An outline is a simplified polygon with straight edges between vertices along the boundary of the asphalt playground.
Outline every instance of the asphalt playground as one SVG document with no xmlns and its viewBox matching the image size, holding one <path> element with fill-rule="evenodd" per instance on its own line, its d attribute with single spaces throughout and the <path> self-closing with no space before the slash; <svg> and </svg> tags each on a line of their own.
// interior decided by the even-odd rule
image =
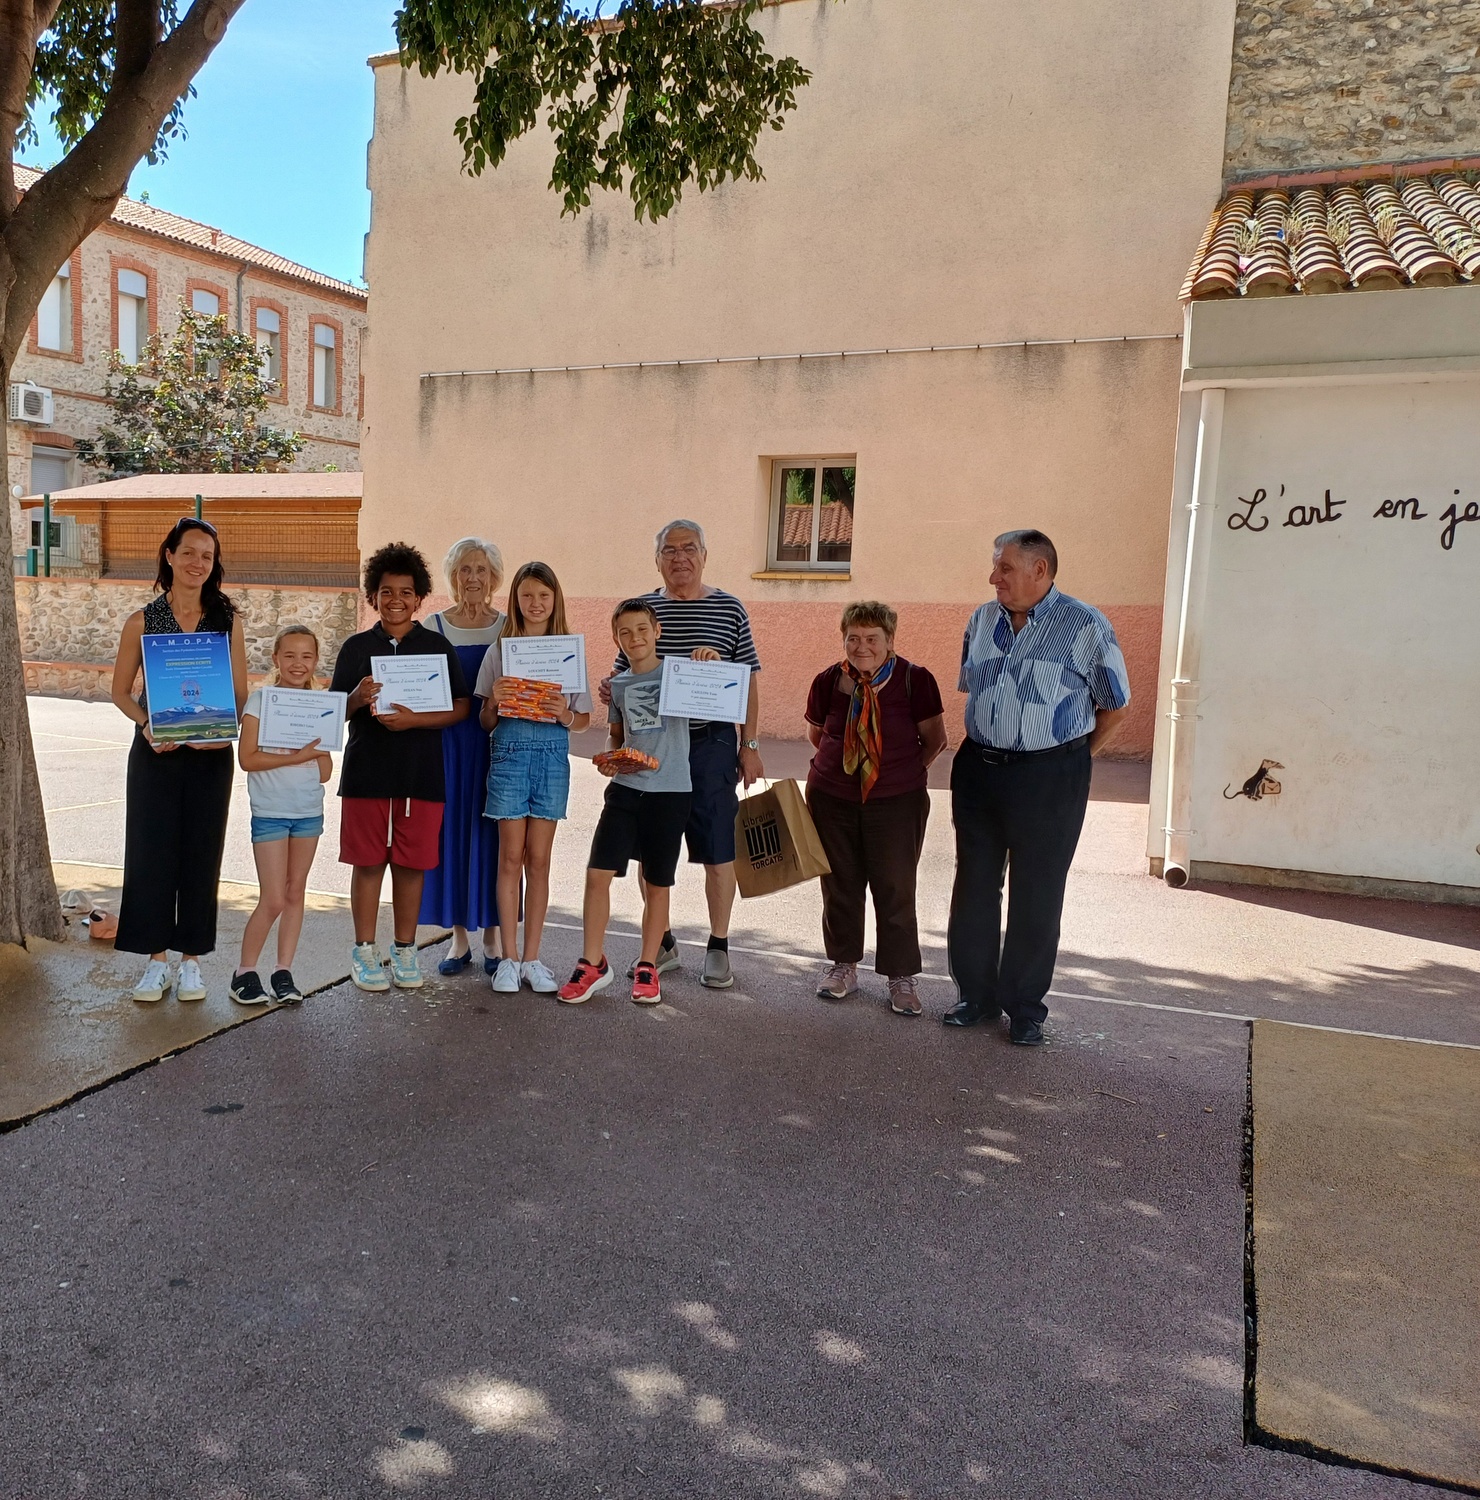
<svg viewBox="0 0 1480 1500">
<path fill-rule="evenodd" d="M 675 911 L 685 964 L 652 1012 L 611 991 L 576 1010 L 531 995 L 495 996 L 474 972 L 383 998 L 338 985 L 146 1066 L 0 1135 L 0 1367 L 9 1410 L 0 1434 L 0 1495 L 21 1500 L 103 1497 L 581 1496 L 1184 1497 L 1322 1500 L 1432 1495 L 1434 1487 L 1245 1441 L 1245 1147 L 1250 1017 L 1447 1042 L 1480 1044 L 1480 924 L 1472 911 L 1228 887 L 1171 891 L 1143 875 L 1144 771 L 1110 766 L 1102 775 L 1071 885 L 1046 1049 L 1012 1049 L 999 1030 L 947 1031 L 943 941 L 950 873 L 948 804 L 938 792 L 921 880 L 926 1017 L 890 1015 L 879 980 L 841 1006 L 817 1001 L 817 895 L 811 888 L 740 907 L 734 932 L 735 989 L 701 989 L 702 901 L 696 879 L 679 888 Z M 105 706 L 31 700 L 56 859 L 103 869 L 120 861 L 122 736 Z M 558 971 L 575 961 L 578 881 L 598 786 L 578 765 L 571 827 L 561 832 L 547 961 Z M 635 954 L 635 900 L 623 892 L 610 954 L 624 966 Z M 227 876 L 249 878 L 250 856 L 233 844 Z"/>
</svg>

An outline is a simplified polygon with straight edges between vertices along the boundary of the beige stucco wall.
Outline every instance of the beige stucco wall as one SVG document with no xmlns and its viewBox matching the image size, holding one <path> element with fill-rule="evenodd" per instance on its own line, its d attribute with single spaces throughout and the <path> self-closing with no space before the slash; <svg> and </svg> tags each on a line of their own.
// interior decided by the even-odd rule
<svg viewBox="0 0 1480 1500">
<path fill-rule="evenodd" d="M 538 555 L 555 565 L 594 630 L 606 601 L 653 582 L 651 532 L 672 514 L 694 514 L 710 530 L 710 579 L 748 600 L 767 662 L 765 728 L 796 735 L 806 680 L 836 654 L 836 613 L 850 597 L 879 595 L 906 606 L 900 646 L 950 679 L 966 613 L 986 594 L 992 535 L 1010 526 L 1040 524 L 1059 542 L 1065 587 L 1108 610 L 1145 685 L 1128 748 L 1148 749 L 1177 395 L 1178 285 L 1219 189 L 1233 0 L 1166 0 L 1114 12 L 1091 0 L 1023 7 L 996 0 L 797 0 L 761 13 L 770 46 L 797 54 L 815 74 L 787 128 L 760 145 L 767 180 L 690 198 L 663 225 L 637 225 L 626 202 L 607 198 L 573 221 L 547 189 L 550 145 L 539 137 L 519 143 L 497 173 L 463 177 L 452 127 L 471 85 L 378 66 L 368 274 L 376 336 L 368 351 L 362 551 L 402 533 L 435 555 L 466 531 L 492 535 L 513 563 Z M 771 457 L 841 451 L 859 456 L 853 575 L 849 582 L 787 583 L 751 579 L 764 565 Z M 428 371 L 1156 334 L 1156 341 L 669 369 L 423 380 Z"/>
</svg>

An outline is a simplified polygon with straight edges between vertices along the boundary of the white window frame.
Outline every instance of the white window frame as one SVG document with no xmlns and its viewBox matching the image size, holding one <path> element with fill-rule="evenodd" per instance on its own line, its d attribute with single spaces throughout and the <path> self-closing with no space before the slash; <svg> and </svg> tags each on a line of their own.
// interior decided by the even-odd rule
<svg viewBox="0 0 1480 1500">
<path fill-rule="evenodd" d="M 127 267 L 119 267 L 115 277 L 115 293 L 118 328 L 118 350 L 128 364 L 136 364 L 141 360 L 148 335 L 148 327 L 150 286 L 148 278 L 142 273 Z M 131 355 L 125 347 L 126 311 L 133 321 L 135 347 Z M 133 290 L 134 285 L 142 283 L 143 292 Z"/>
<path fill-rule="evenodd" d="M 826 455 L 804 454 L 771 459 L 771 495 L 768 518 L 767 570 L 846 574 L 852 571 L 851 542 L 849 559 L 845 561 L 818 561 L 822 507 L 823 468 L 853 467 L 855 471 L 855 506 L 857 455 Z M 785 469 L 814 467 L 811 537 L 808 560 L 782 560 L 778 558 L 779 534 L 782 505 L 782 476 Z"/>
<path fill-rule="evenodd" d="M 69 354 L 73 352 L 72 344 L 73 336 L 71 269 L 70 264 L 63 264 L 43 295 L 37 311 L 37 348 L 52 353 Z M 48 335 L 55 337 L 55 342 L 48 342 Z"/>
<path fill-rule="evenodd" d="M 259 370 L 261 378 L 276 385 L 281 384 L 281 317 L 275 308 L 259 307 L 254 310 L 254 338 L 259 354 Z M 270 319 L 271 323 L 265 323 L 264 319 Z"/>
<path fill-rule="evenodd" d="M 191 310 L 199 316 L 212 317 L 219 316 L 221 312 L 221 299 L 219 294 L 206 288 L 195 287 L 191 292 Z M 201 307 L 196 299 L 208 299 L 216 304 L 213 310 Z"/>
<path fill-rule="evenodd" d="M 311 405 L 317 410 L 330 411 L 337 409 L 339 396 L 337 332 L 332 325 L 320 322 L 313 327 L 311 382 Z"/>
</svg>

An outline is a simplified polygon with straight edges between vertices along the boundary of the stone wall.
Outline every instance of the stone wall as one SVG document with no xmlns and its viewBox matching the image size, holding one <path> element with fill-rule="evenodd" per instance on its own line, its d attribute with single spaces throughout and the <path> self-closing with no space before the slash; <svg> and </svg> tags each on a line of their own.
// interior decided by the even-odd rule
<svg viewBox="0 0 1480 1500">
<path fill-rule="evenodd" d="M 109 674 L 95 669 L 112 665 L 122 627 L 127 616 L 154 596 L 153 588 L 143 584 L 108 580 L 16 578 L 16 586 L 22 656 L 26 659 L 28 690 L 84 697 L 108 697 Z M 308 625 L 320 638 L 322 668 L 327 672 L 344 640 L 357 629 L 358 593 L 353 589 L 237 585 L 228 590 L 242 610 L 249 669 L 254 674 L 269 670 L 272 640 L 280 626 L 291 621 Z"/>
<path fill-rule="evenodd" d="M 1230 181 L 1276 171 L 1358 166 L 1378 162 L 1412 162 L 1480 154 L 1480 0 L 1255 0 L 1237 0 L 1225 157 L 1225 178 Z"/>
</svg>

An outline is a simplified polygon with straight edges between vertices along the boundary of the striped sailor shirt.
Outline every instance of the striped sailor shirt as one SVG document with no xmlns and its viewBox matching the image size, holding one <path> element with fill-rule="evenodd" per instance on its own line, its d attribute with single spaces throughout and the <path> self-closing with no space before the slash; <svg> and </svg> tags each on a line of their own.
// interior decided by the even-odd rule
<svg viewBox="0 0 1480 1500">
<path fill-rule="evenodd" d="M 1022 630 L 1014 632 L 1009 612 L 994 599 L 975 610 L 965 630 L 958 690 L 967 693 L 965 724 L 968 737 L 983 745 L 1006 751 L 1038 751 L 1064 744 L 1093 731 L 1097 710 L 1110 711 L 1125 707 L 1131 698 L 1125 661 L 1110 623 L 1101 612 L 1053 587 L 1029 612 Z"/>
</svg>

